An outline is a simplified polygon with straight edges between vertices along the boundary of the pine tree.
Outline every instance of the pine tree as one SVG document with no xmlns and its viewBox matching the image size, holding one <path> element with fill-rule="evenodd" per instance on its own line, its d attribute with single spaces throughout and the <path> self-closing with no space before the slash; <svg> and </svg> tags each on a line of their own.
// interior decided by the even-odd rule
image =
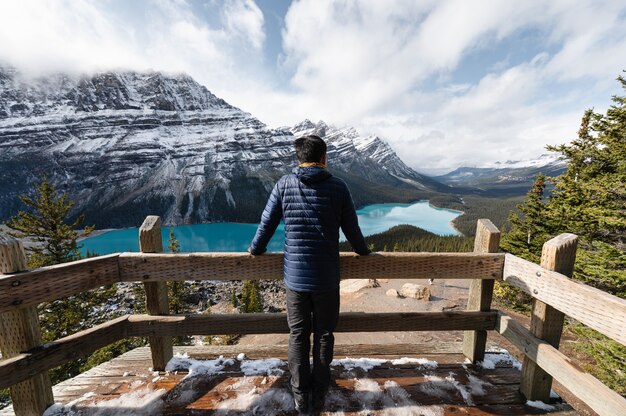
<svg viewBox="0 0 626 416">
<path fill-rule="evenodd" d="M 81 258 L 77 241 L 78 233 L 75 229 L 83 222 L 84 218 L 81 214 L 72 222 L 67 222 L 74 204 L 64 192 L 61 196 L 45 178 L 36 189 L 36 195 L 33 199 L 25 195 L 18 197 L 26 206 L 26 210 L 20 212 L 5 223 L 12 230 L 10 234 L 17 238 L 28 238 L 38 244 L 29 248 L 29 267 L 33 268 L 73 261 Z M 85 292 L 66 298 L 40 304 L 38 308 L 43 342 L 47 343 L 99 324 L 111 318 L 103 314 L 94 313 L 96 307 L 111 299 L 116 293 L 115 285 Z M 50 371 L 53 384 L 78 374 L 87 361 L 83 358 L 71 362 Z M 90 234 L 94 227 L 84 227 L 84 235 Z"/>
<path fill-rule="evenodd" d="M 534 235 L 542 234 L 537 242 L 542 242 L 561 233 L 574 233 L 580 236 L 573 277 L 622 298 L 626 298 L 626 96 L 614 96 L 614 103 L 604 115 L 588 110 L 584 113 L 577 138 L 570 143 L 557 146 L 548 146 L 548 150 L 560 153 L 567 164 L 567 170 L 561 175 L 552 179 L 555 185 L 551 197 L 543 206 L 544 218 L 543 224 Z M 595 365 L 585 365 L 586 369 L 612 388 L 624 393 L 626 365 L 623 359 L 626 348 L 590 329 L 578 324 L 573 330 L 579 334 L 577 347 L 591 355 L 595 361 Z M 513 229 L 503 240 L 504 249 L 522 257 L 530 255 L 539 256 L 540 246 L 524 244 L 529 240 L 523 241 L 526 218 L 512 219 Z M 524 205 L 526 207 L 539 206 L 530 192 Z M 626 92 L 626 78 L 618 77 L 622 87 Z M 496 295 L 500 287 L 496 281 Z"/>
<path fill-rule="evenodd" d="M 180 251 L 180 243 L 177 239 L 172 228 L 171 227 L 169 231 L 168 250 L 172 253 L 179 253 Z"/>
<path fill-rule="evenodd" d="M 56 190 L 47 180 L 43 180 L 36 188 L 37 196 L 33 198 L 23 195 L 18 198 L 26 205 L 26 210 L 20 211 L 5 223 L 11 230 L 9 234 L 20 239 L 29 238 L 37 244 L 28 248 L 30 254 L 29 267 L 34 268 L 73 261 L 81 258 L 79 250 L 81 246 L 77 244 L 78 234 L 76 230 L 84 221 L 84 215 L 79 215 L 71 224 L 66 222 L 75 203 L 68 198 L 66 193 L 59 195 Z M 93 227 L 88 227 L 83 228 L 83 236 L 89 235 L 93 231 Z"/>
<path fill-rule="evenodd" d="M 243 285 L 242 292 L 242 297 L 240 305 L 240 310 L 242 313 L 246 313 L 263 312 L 263 303 L 258 283 L 257 281 L 250 280 L 246 280 Z"/>
<path fill-rule="evenodd" d="M 233 308 L 236 308 L 238 305 L 236 294 L 236 292 L 234 288 L 233 287 L 231 294 L 231 306 L 232 304 Z"/>
<path fill-rule="evenodd" d="M 538 262 L 540 259 L 541 248 L 548 235 L 547 224 L 548 218 L 548 214 L 544 197 L 544 193 L 546 185 L 546 176 L 540 173 L 535 180 L 532 188 L 527 194 L 525 201 L 521 204 L 517 205 L 517 209 L 522 214 L 521 218 L 517 213 L 512 211 L 509 217 L 509 221 L 511 224 L 511 229 L 503 238 L 501 244 L 502 249 L 534 262 Z"/>
<path fill-rule="evenodd" d="M 178 281 L 168 281 L 168 286 L 170 309 L 173 314 L 182 314 L 188 312 L 189 308 L 184 299 L 186 294 L 184 282 Z M 172 253 L 180 253 L 180 244 L 176 237 L 172 228 L 170 228 L 169 233 L 168 245 L 167 248 Z"/>
<path fill-rule="evenodd" d="M 549 150 L 559 152 L 568 163 L 566 172 L 554 180 L 555 186 L 548 208 L 551 215 L 551 234 L 556 235 L 563 232 L 571 232 L 577 234 L 580 238 L 574 277 L 604 290 L 622 297 L 626 296 L 626 97 L 614 96 L 612 105 L 603 116 L 590 110 L 585 112 L 577 138 L 569 144 L 557 146 L 547 146 Z M 618 77 L 622 87 L 626 92 L 626 78 Z"/>
</svg>

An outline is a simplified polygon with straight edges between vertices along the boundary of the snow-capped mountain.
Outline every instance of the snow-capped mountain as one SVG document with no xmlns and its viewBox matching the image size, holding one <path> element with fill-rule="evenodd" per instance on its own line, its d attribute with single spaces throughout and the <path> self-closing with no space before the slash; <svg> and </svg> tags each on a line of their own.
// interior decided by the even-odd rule
<svg viewBox="0 0 626 416">
<path fill-rule="evenodd" d="M 423 190 L 433 190 L 444 191 L 449 188 L 426 176 L 420 174 L 406 165 L 385 141 L 376 136 L 361 136 L 353 127 L 337 128 L 320 121 L 316 124 L 307 119 L 291 128 L 293 135 L 297 137 L 310 134 L 316 134 L 323 138 L 328 144 L 328 154 L 330 162 L 329 168 L 356 174 L 374 183 L 384 183 L 403 188 L 415 188 Z"/>
<path fill-rule="evenodd" d="M 541 168 L 546 166 L 550 166 L 559 167 L 557 166 L 565 167 L 566 162 L 560 158 L 560 154 L 552 153 L 541 154 L 539 157 L 533 159 L 519 160 L 514 161 L 510 160 L 503 162 L 497 162 L 483 166 L 483 168 L 506 169 L 531 168 Z"/>
<path fill-rule="evenodd" d="M 293 138 L 313 128 L 324 128 L 329 145 L 329 159 L 333 173 L 355 186 L 355 203 L 384 202 L 401 186 L 407 198 L 428 190 L 436 190 L 446 186 L 418 174 L 404 164 L 384 141 L 378 138 L 360 137 L 354 129 L 338 130 L 323 124 L 301 123 L 293 128 L 270 129 L 250 114 L 228 104 L 186 75 L 165 75 L 161 73 L 112 72 L 76 77 L 60 74 L 29 80 L 12 68 L 0 68 L 0 220 L 6 219 L 20 208 L 18 195 L 32 192 L 34 185 L 45 176 L 76 201 L 76 212 L 85 212 L 88 223 L 103 227 L 137 226 L 149 214 L 158 214 L 169 224 L 191 223 L 209 221 L 257 221 L 270 190 L 276 180 L 295 166 Z"/>
<path fill-rule="evenodd" d="M 548 176 L 559 176 L 566 168 L 566 163 L 555 154 L 544 154 L 534 159 L 515 161 L 497 162 L 481 167 L 461 167 L 443 175 L 432 178 L 452 187 L 474 187 L 490 193 L 511 194 L 524 194 L 529 190 L 537 175 L 542 173 Z"/>
</svg>

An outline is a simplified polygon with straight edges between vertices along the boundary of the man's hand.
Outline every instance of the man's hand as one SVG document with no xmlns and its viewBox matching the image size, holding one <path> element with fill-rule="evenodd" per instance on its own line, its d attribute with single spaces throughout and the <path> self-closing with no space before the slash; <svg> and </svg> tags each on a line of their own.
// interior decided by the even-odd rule
<svg viewBox="0 0 626 416">
<path fill-rule="evenodd" d="M 250 246 L 247 251 L 252 255 L 261 255 L 267 251 L 265 250 L 264 250 L 260 252 L 253 250 L 252 246 L 251 248 Z"/>
</svg>

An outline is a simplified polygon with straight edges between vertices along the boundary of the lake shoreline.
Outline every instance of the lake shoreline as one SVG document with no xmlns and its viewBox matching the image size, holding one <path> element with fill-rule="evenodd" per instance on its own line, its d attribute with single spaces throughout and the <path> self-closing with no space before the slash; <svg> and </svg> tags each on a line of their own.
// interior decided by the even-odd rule
<svg viewBox="0 0 626 416">
<path fill-rule="evenodd" d="M 397 225 L 408 224 L 442 236 L 464 236 L 452 221 L 465 213 L 463 211 L 435 206 L 427 198 L 410 203 L 390 203 L 372 204 L 358 209 L 359 221 L 363 234 L 367 236 L 382 233 Z M 247 249 L 258 226 L 256 223 L 214 222 L 199 224 L 184 224 L 177 226 L 164 226 L 163 228 L 175 227 L 176 238 L 181 244 L 181 249 L 185 252 L 239 252 Z M 95 230 L 87 237 L 80 236 L 81 252 L 91 251 L 101 254 L 123 251 L 138 251 L 138 227 L 128 227 L 118 229 L 110 228 Z M 283 251 L 284 225 L 281 223 L 268 247 L 268 251 Z M 167 230 L 162 232 L 165 243 Z M 341 233 L 340 242 L 346 238 Z"/>
<path fill-rule="evenodd" d="M 465 211 L 458 210 L 450 208 L 440 207 L 437 206 L 431 203 L 430 200 L 421 200 L 417 202 L 426 201 L 427 201 L 429 205 L 430 206 L 435 209 L 446 210 L 450 211 L 451 212 L 459 213 L 459 215 L 449 222 L 450 227 L 456 231 L 460 237 L 466 237 L 466 235 L 459 230 L 454 222 L 455 220 L 465 214 Z"/>
</svg>

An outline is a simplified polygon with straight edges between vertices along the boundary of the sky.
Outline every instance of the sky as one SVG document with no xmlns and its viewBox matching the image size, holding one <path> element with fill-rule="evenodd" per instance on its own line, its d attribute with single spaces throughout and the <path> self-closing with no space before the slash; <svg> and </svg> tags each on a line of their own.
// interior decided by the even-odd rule
<svg viewBox="0 0 626 416">
<path fill-rule="evenodd" d="M 306 119 L 338 126 L 354 126 L 363 135 L 375 134 L 385 139 L 406 163 L 422 173 L 442 173 L 460 166 L 488 166 L 497 161 L 532 159 L 546 152 L 545 145 L 570 142 L 575 137 L 584 110 L 591 107 L 604 112 L 611 104 L 610 96 L 624 93 L 615 79 L 626 67 L 626 5 L 625 1 L 561 0 L 544 1 L 386 0 L 228 0 L 8 0 L 0 2 L 0 60 L 31 74 L 61 71 L 83 74 L 109 70 L 150 70 L 189 74 L 215 94 L 273 127 L 289 126 Z"/>
</svg>

